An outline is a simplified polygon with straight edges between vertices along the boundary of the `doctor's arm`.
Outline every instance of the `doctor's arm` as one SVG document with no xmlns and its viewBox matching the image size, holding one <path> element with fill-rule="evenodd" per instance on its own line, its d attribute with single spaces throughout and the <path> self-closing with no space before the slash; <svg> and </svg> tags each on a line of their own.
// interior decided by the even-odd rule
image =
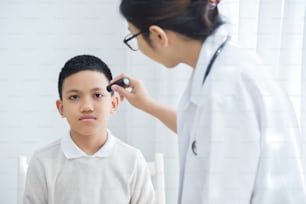
<svg viewBox="0 0 306 204">
<path fill-rule="evenodd" d="M 125 74 L 121 74 L 113 79 L 112 82 L 113 82 L 124 77 L 126 77 L 130 80 L 130 84 L 128 87 L 132 90 L 130 91 L 126 90 L 126 89 L 116 85 L 113 85 L 112 88 L 114 91 L 118 92 L 122 101 L 125 97 L 131 105 L 132 104 L 135 107 L 151 115 L 158 119 L 174 132 L 176 133 L 177 131 L 176 120 L 177 115 L 175 110 L 162 104 L 156 100 L 152 98 L 146 89 L 142 81 L 131 77 Z"/>
</svg>

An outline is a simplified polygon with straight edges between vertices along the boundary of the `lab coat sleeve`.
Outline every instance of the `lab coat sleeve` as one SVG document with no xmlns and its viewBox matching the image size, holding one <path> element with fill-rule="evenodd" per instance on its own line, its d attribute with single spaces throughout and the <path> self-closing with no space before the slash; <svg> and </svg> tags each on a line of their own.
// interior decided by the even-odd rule
<svg viewBox="0 0 306 204">
<path fill-rule="evenodd" d="M 155 195 L 148 166 L 143 156 L 140 152 L 138 152 L 137 161 L 136 161 L 134 170 L 131 182 L 131 200 L 130 204 L 144 204 L 144 203 L 148 204 L 152 204 L 154 203 Z"/>
<path fill-rule="evenodd" d="M 31 160 L 28 168 L 26 181 L 24 194 L 23 199 L 23 204 L 47 204 L 47 186 L 45 178 L 44 169 L 43 165 L 42 164 L 39 160 L 34 154 Z"/>
</svg>

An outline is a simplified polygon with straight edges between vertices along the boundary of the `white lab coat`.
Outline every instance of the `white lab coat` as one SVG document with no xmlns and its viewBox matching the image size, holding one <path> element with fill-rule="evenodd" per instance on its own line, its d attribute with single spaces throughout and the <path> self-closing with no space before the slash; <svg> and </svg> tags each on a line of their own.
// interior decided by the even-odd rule
<svg viewBox="0 0 306 204">
<path fill-rule="evenodd" d="M 224 40 L 227 35 L 226 29 L 222 25 L 213 36 L 208 38 L 203 45 L 197 65 L 182 96 L 178 109 L 178 131 L 180 166 L 179 204 L 306 204 L 299 145 L 301 144 L 301 136 L 294 112 L 288 98 L 283 90 L 273 78 L 265 72 L 269 69 L 253 55 L 231 42 L 227 43 L 213 65 L 212 69 L 204 85 L 201 84 L 206 69 L 213 54 Z M 196 148 L 192 148 L 192 143 L 196 143 Z"/>
</svg>

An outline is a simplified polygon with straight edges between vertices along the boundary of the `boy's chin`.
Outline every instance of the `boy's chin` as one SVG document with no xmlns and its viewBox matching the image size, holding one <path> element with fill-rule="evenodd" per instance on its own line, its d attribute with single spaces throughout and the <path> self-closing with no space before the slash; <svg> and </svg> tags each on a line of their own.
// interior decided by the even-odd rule
<svg viewBox="0 0 306 204">
<path fill-rule="evenodd" d="M 90 137 L 94 136 L 98 134 L 101 134 L 101 131 L 95 130 L 93 129 L 95 128 L 89 127 L 87 128 L 83 128 L 80 130 L 74 131 L 77 135 L 86 137 Z"/>
</svg>

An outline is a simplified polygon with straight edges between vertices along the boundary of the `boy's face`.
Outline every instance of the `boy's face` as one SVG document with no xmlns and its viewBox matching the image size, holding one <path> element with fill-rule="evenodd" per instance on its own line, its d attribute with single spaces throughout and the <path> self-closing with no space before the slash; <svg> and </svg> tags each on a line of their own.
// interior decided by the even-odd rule
<svg viewBox="0 0 306 204">
<path fill-rule="evenodd" d="M 109 117 L 111 113 L 117 110 L 119 100 L 117 96 L 112 96 L 106 89 L 108 82 L 104 74 L 99 72 L 86 70 L 87 71 L 81 71 L 68 77 L 64 81 L 62 91 L 62 100 L 57 100 L 56 105 L 61 115 L 66 118 L 70 126 L 72 135 L 87 136 L 105 134 L 105 130 L 107 127 Z"/>
</svg>

